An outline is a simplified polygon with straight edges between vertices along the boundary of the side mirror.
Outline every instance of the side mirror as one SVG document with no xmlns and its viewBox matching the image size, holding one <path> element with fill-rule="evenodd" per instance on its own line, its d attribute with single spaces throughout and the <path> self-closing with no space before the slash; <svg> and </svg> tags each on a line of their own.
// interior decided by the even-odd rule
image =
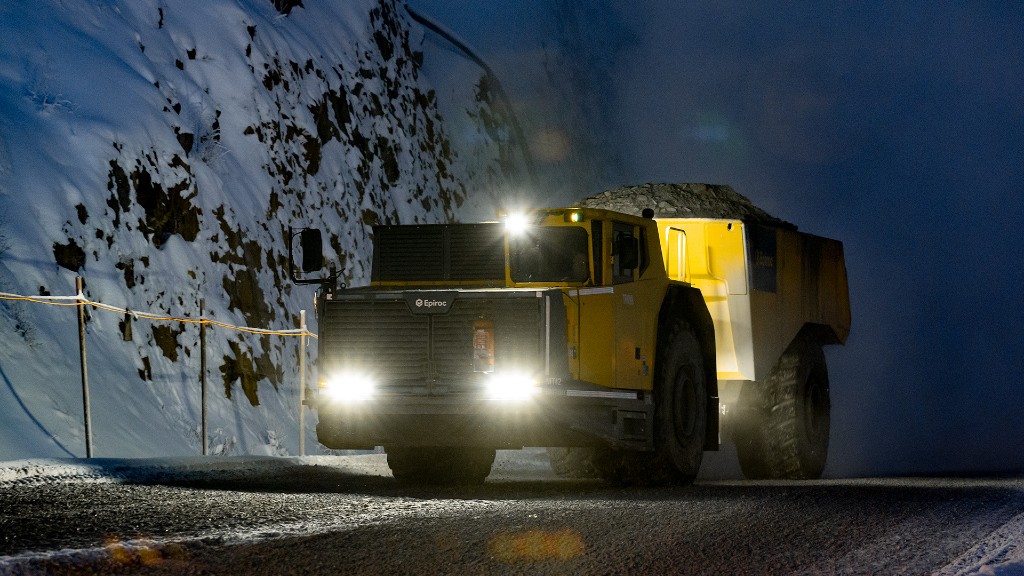
<svg viewBox="0 0 1024 576">
<path fill-rule="evenodd" d="M 301 253 L 301 269 L 303 273 L 317 272 L 323 268 L 323 255 L 322 257 L 323 246 L 322 235 L 319 229 L 302 229 L 299 236 Z"/>
<path fill-rule="evenodd" d="M 295 233 L 289 227 L 288 246 L 290 261 L 289 274 L 293 282 L 297 284 L 320 284 L 329 283 L 333 285 L 335 278 L 333 268 L 329 276 L 320 278 L 300 278 L 296 276 L 297 267 L 304 275 L 322 270 L 324 266 L 322 233 L 316 229 L 302 229 Z M 294 246 L 296 237 L 299 241 L 300 256 L 297 264 L 294 252 Z"/>
</svg>

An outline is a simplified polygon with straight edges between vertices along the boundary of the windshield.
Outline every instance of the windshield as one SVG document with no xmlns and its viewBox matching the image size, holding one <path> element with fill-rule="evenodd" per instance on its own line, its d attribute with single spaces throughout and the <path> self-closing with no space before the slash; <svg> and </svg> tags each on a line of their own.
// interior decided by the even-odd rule
<svg viewBox="0 0 1024 576">
<path fill-rule="evenodd" d="M 515 283 L 538 282 L 586 282 L 589 278 L 588 236 L 585 229 L 573 226 L 542 226 L 528 229 L 523 234 L 509 238 L 510 252 L 510 270 L 511 278 Z"/>
</svg>

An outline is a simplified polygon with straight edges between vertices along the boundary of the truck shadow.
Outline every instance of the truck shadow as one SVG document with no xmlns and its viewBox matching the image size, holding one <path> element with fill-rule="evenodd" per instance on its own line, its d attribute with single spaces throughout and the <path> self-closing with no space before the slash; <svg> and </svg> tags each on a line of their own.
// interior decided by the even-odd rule
<svg viewBox="0 0 1024 576">
<path fill-rule="evenodd" d="M 512 479 L 507 475 L 488 479 L 484 484 L 472 486 L 422 485 L 401 483 L 392 477 L 341 470 L 320 466 L 295 466 L 279 473 L 262 477 L 222 478 L 207 475 L 203 477 L 154 477 L 127 482 L 150 485 L 162 485 L 217 491 L 287 494 L 331 494 L 426 500 L 471 500 L 494 501 L 521 500 L 693 501 L 706 503 L 718 500 L 734 502 L 740 499 L 760 499 L 784 501 L 799 499 L 828 501 L 834 499 L 868 502 L 897 499 L 913 501 L 953 501 L 967 494 L 978 497 L 979 491 L 999 500 L 1011 494 L 1024 500 L 1024 479 L 1020 476 L 1005 478 L 881 478 L 792 481 L 702 480 L 688 486 L 652 486 L 614 485 L 595 479 L 542 478 L 535 474 Z"/>
<path fill-rule="evenodd" d="M 158 475 L 124 482 L 151 485 L 159 485 L 218 491 L 257 492 L 284 494 L 344 494 L 393 498 L 481 500 L 550 498 L 589 494 L 617 489 L 596 479 L 531 478 L 525 479 L 490 479 L 481 485 L 462 486 L 401 483 L 392 477 L 318 467 L 294 467 L 271 476 L 259 477 L 233 478 L 210 476 L 202 477 L 174 476 L 162 477 Z"/>
</svg>

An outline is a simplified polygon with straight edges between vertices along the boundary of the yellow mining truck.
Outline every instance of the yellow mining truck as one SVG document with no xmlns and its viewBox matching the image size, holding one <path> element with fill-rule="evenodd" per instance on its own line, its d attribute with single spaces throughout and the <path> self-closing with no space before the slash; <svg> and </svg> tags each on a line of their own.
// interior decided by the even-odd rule
<svg viewBox="0 0 1024 576">
<path fill-rule="evenodd" d="M 813 477 L 821 474 L 828 442 L 829 388 L 820 346 L 846 340 L 849 317 L 841 243 L 784 229 L 745 224 L 742 220 L 656 219 L 591 208 L 540 209 L 491 223 L 375 226 L 371 285 L 339 289 L 335 275 L 296 280 L 323 284 L 317 294 L 319 391 L 311 403 L 318 413 L 317 437 L 324 446 L 337 449 L 384 448 L 393 473 L 399 480 L 440 483 L 481 483 L 489 473 L 496 449 L 551 446 L 555 471 L 569 473 L 583 461 L 605 479 L 646 483 L 688 483 L 697 475 L 703 451 L 718 449 L 720 426 L 740 443 L 744 471 L 755 477 Z M 300 232 L 302 274 L 319 271 L 322 258 L 319 230 Z"/>
</svg>

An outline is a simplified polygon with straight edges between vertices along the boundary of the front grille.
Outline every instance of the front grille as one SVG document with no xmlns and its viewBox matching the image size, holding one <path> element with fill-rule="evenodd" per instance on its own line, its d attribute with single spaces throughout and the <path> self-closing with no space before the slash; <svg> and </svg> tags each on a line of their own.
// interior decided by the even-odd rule
<svg viewBox="0 0 1024 576">
<path fill-rule="evenodd" d="M 420 225 L 416 226 L 379 226 L 374 228 L 374 245 L 372 279 L 378 281 L 438 280 L 444 278 L 444 252 L 443 248 L 444 227 L 437 225 Z"/>
<path fill-rule="evenodd" d="M 451 280 L 503 280 L 505 271 L 504 252 L 504 229 L 503 225 L 485 224 L 457 225 L 449 227 L 447 241 L 447 257 L 449 261 L 447 278 Z"/>
<path fill-rule="evenodd" d="M 473 281 L 499 282 L 504 280 L 504 225 L 492 223 L 478 224 L 435 224 L 374 226 L 374 247 L 371 279 L 380 282 L 396 281 L 400 282 L 415 281 L 428 282 Z"/>
<path fill-rule="evenodd" d="M 411 315 L 404 301 L 370 300 L 351 300 L 333 303 L 326 308 L 319 343 L 322 367 L 326 370 L 352 369 L 380 371 L 386 373 L 388 382 L 398 385 L 414 385 L 424 382 L 428 373 L 428 353 L 429 331 L 428 317 Z"/>
<path fill-rule="evenodd" d="M 461 293 L 446 314 L 413 314 L 401 294 L 394 294 L 392 299 L 344 299 L 327 302 L 320 337 L 321 368 L 327 371 L 350 367 L 372 367 L 380 387 L 393 393 L 436 394 L 472 391 L 478 387 L 482 377 L 473 371 L 473 324 L 476 319 L 490 320 L 494 326 L 495 354 L 495 371 L 542 367 L 543 349 L 542 299 L 533 292 L 482 296 L 478 293 Z"/>
<path fill-rule="evenodd" d="M 457 300 L 448 314 L 432 316 L 432 357 L 436 379 L 456 390 L 461 389 L 474 380 L 472 350 L 473 321 L 477 319 L 485 319 L 494 322 L 495 358 L 495 371 L 532 367 L 537 367 L 542 356 L 542 328 L 539 311 L 542 300 L 532 296 L 526 298 L 480 299 L 468 298 Z"/>
</svg>

